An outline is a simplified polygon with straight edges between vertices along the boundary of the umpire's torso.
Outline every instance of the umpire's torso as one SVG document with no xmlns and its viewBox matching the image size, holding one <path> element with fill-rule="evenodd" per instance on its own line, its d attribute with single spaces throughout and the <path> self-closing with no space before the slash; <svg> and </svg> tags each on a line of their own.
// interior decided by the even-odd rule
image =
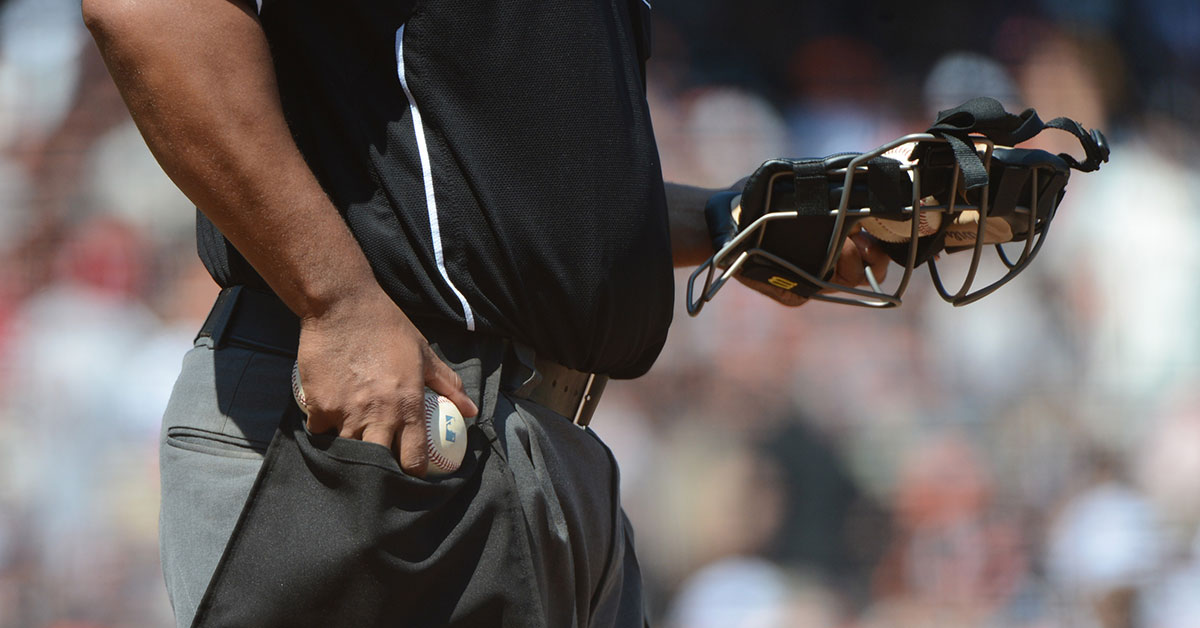
<svg viewBox="0 0 1200 628">
<path fill-rule="evenodd" d="M 450 320 L 466 328 L 512 336 L 572 368 L 633 377 L 648 368 L 661 347 L 671 315 L 673 289 L 666 210 L 660 170 L 643 89 L 640 56 L 648 53 L 648 6 L 640 0 L 434 0 L 405 2 L 264 0 L 259 14 L 273 51 L 286 115 L 303 153 L 363 247 L 382 285 L 414 320 Z M 201 255 L 222 284 L 260 282 L 203 220 L 200 229 Z"/>
</svg>

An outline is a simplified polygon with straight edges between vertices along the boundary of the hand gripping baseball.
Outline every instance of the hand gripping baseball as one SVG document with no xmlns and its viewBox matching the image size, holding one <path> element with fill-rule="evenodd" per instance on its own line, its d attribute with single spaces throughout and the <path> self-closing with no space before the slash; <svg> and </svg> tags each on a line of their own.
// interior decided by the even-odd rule
<svg viewBox="0 0 1200 628">
<path fill-rule="evenodd" d="M 939 297 L 957 306 L 969 304 L 993 292 L 1027 267 L 1041 248 L 1050 223 L 1062 199 L 1071 171 L 1092 172 L 1109 159 L 1109 148 L 1103 134 L 1064 117 L 1043 123 L 1033 109 L 1012 115 L 995 99 L 977 98 L 940 114 L 928 132 L 905 135 L 865 153 L 840 153 L 823 158 L 767 159 L 747 180 L 740 197 L 738 227 L 731 239 L 708 223 L 718 252 L 689 276 L 687 296 L 688 313 L 695 316 L 731 277 L 770 286 L 778 299 L 785 291 L 802 300 L 810 297 L 840 303 L 876 308 L 897 307 L 915 268 L 926 264 Z M 1085 155 L 1081 161 L 1070 154 L 1015 147 L 1047 128 L 1069 132 L 1078 139 Z M 940 252 L 969 251 L 968 271 L 958 287 L 944 285 L 936 263 Z M 903 269 L 897 285 L 884 290 L 874 276 L 873 242 Z M 986 245 L 992 245 L 1005 270 L 979 287 L 974 284 Z M 861 289 L 853 260 L 844 260 L 848 242 L 857 242 L 856 250 L 872 272 L 865 273 L 870 289 Z M 1006 250 L 1001 243 L 1021 243 Z M 864 240 L 862 229 L 874 236 Z"/>
<path fill-rule="evenodd" d="M 427 341 L 390 299 L 380 293 L 381 298 L 332 308 L 323 315 L 302 321 L 296 374 L 302 382 L 303 399 L 308 416 L 308 429 L 314 433 L 332 433 L 340 437 L 379 444 L 391 450 L 405 473 L 423 478 L 430 467 L 429 431 L 427 427 L 426 388 L 444 397 L 466 417 L 474 417 L 478 412 L 474 403 L 464 392 L 461 378 L 434 354 Z"/>
<path fill-rule="evenodd" d="M 878 240 L 867 233 L 852 229 L 843 242 L 830 280 L 838 285 L 858 286 L 868 284 L 868 270 L 871 274 L 871 279 L 881 283 L 886 276 L 889 257 L 880 245 Z M 734 240 L 738 233 L 742 209 L 740 202 L 743 196 L 741 185 L 746 185 L 747 179 L 739 182 L 738 189 L 718 193 L 712 196 L 705 207 L 705 216 L 714 251 L 719 252 Z M 807 298 L 777 284 L 750 277 L 739 270 L 733 273 L 740 283 L 787 306 L 798 306 L 807 302 Z M 801 246 L 807 243 L 796 243 Z"/>
<path fill-rule="evenodd" d="M 457 407 L 446 397 L 427 389 L 425 393 L 426 432 L 425 436 L 426 452 L 429 457 L 429 465 L 426 472 L 426 476 L 433 477 L 451 474 L 460 467 L 467 448 L 466 422 Z M 295 361 L 291 377 L 291 386 L 294 400 L 307 417 L 311 413 L 299 371 L 299 363 Z"/>
</svg>

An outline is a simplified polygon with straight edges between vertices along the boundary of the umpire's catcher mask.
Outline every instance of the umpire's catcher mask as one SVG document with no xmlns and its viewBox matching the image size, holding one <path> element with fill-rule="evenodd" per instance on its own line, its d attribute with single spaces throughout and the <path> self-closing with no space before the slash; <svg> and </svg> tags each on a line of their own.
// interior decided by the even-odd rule
<svg viewBox="0 0 1200 628">
<path fill-rule="evenodd" d="M 1108 160 L 1109 150 L 1103 134 L 1064 117 L 1043 123 L 1032 108 L 1019 115 L 1009 113 L 994 99 L 980 97 L 940 114 L 927 133 L 907 135 L 864 154 L 846 153 L 819 159 L 779 159 L 767 161 L 750 177 L 741 194 L 738 232 L 688 278 L 688 311 L 694 317 L 731 276 L 741 276 L 807 297 L 840 303 L 881 308 L 898 306 L 915 268 L 926 263 L 937 291 L 943 299 L 957 306 L 968 304 L 988 295 L 1028 266 L 1040 249 L 1065 190 L 1071 169 L 1089 172 Z M 877 237 L 903 272 L 896 287 L 885 290 L 867 269 L 869 289 L 832 282 L 844 238 L 861 228 Z M 1049 127 L 1067 131 L 1079 138 L 1086 156 L 1082 163 L 1067 154 L 1055 155 L 1042 150 L 1011 148 Z M 971 257 L 961 284 L 946 286 L 938 270 L 937 255 L 969 250 Z M 981 288 L 973 286 L 986 247 L 994 247 L 1007 272 Z M 698 295 L 695 288 L 701 275 L 705 278 Z"/>
</svg>

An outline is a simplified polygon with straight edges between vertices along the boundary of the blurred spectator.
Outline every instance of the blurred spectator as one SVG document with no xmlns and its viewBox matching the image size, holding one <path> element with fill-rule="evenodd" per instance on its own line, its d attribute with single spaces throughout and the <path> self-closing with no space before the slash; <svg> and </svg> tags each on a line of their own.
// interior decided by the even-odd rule
<svg viewBox="0 0 1200 628">
<path fill-rule="evenodd" d="M 790 81 L 793 92 L 792 104 L 787 108 L 788 125 L 792 134 L 792 149 L 789 154 L 796 156 L 819 157 L 842 152 L 868 150 L 900 135 L 897 119 L 902 104 L 886 97 L 888 87 L 885 66 L 879 52 L 872 43 L 855 37 L 829 36 L 803 42 L 790 57 Z"/>
<path fill-rule="evenodd" d="M 994 621 L 1005 621 L 1028 575 L 1028 562 L 1019 527 L 1015 527 L 1011 517 L 995 511 L 994 494 L 986 463 L 961 432 L 933 435 L 911 452 L 900 472 L 893 505 L 897 521 L 897 533 L 875 579 L 875 595 L 883 604 L 871 611 L 877 621 L 901 610 L 936 624 L 957 625 L 981 625 Z"/>
<path fill-rule="evenodd" d="M 1177 531 L 1170 541 L 1177 546 L 1191 542 L 1200 527 L 1200 457 L 1200 403 L 1195 380 L 1185 380 L 1172 400 L 1163 404 L 1163 411 L 1160 416 L 1149 415 L 1146 427 L 1147 434 L 1133 458 L 1138 482 L 1167 524 Z"/>
<path fill-rule="evenodd" d="M 0 144 L 34 141 L 40 136 L 49 135 L 67 114 L 80 72 L 78 57 L 87 40 L 79 18 L 79 3 L 72 0 L 8 0 L 0 10 L 0 111 L 4 112 L 0 126 Z"/>
<path fill-rule="evenodd" d="M 1161 526 L 1157 516 L 1144 497 L 1117 478 L 1111 462 L 1101 458 L 1097 462 L 1093 484 L 1069 499 L 1054 521 L 1047 538 L 1046 561 L 1049 580 L 1067 604 L 1067 620 L 1109 628 L 1127 628 L 1135 625 L 1139 590 L 1149 584 L 1165 557 L 1161 540 Z"/>
<path fill-rule="evenodd" d="M 1137 618 L 1143 625 L 1158 628 L 1187 628 L 1195 625 L 1200 613 L 1200 596 L 1195 595 L 1200 588 L 1200 534 L 1197 534 L 1190 545 L 1189 550 L 1179 564 L 1175 566 L 1159 581 L 1153 584 L 1143 595 L 1142 603 L 1137 610 Z"/>
<path fill-rule="evenodd" d="M 1196 69 L 1200 59 L 1200 6 L 1188 0 L 1147 0 L 1135 4 L 1148 21 L 1155 34 L 1164 42 L 1174 55 L 1174 60 L 1192 69 Z"/>
<path fill-rule="evenodd" d="M 759 446 L 764 456 L 778 466 L 783 502 L 780 525 L 763 553 L 782 565 L 811 574 L 834 587 L 850 607 L 863 608 L 868 603 L 871 575 L 888 544 L 891 522 L 885 509 L 862 489 L 846 468 L 830 439 L 818 433 L 805 423 L 803 416 L 783 416 L 780 425 L 760 435 Z"/>
<path fill-rule="evenodd" d="M 171 241 L 185 237 L 193 237 L 195 216 L 194 208 L 163 172 L 150 154 L 132 121 L 127 120 L 98 137 L 82 167 L 83 193 L 88 203 L 95 211 L 114 214 L 143 230 L 158 241 Z"/>
<path fill-rule="evenodd" d="M 807 3 L 790 1 L 658 0 L 649 93 L 664 173 L 672 180 L 726 188 L 768 158 L 865 150 L 928 126 L 935 111 L 990 94 L 1013 110 L 1034 106 L 1045 120 L 1062 114 L 1106 131 L 1114 154 L 1098 174 L 1073 176 L 1040 258 L 1016 280 L 970 308 L 950 308 L 935 297 L 922 269 L 897 311 L 867 311 L 817 303 L 793 311 L 731 286 L 695 320 L 680 315 L 656 368 L 640 381 L 612 383 L 594 424 L 622 462 L 623 488 L 656 618 L 671 628 L 722 626 L 1148 626 L 1171 628 L 1200 625 L 1200 412 L 1193 392 L 1200 377 L 1200 328 L 1189 316 L 1199 302 L 1200 177 L 1192 158 L 1200 144 L 1200 5 L 1190 0 L 1041 0 L 1013 3 Z M 0 628 L 135 628 L 170 624 L 156 553 L 157 425 L 179 363 L 216 291 L 191 245 L 194 209 L 162 174 L 141 141 L 81 25 L 76 0 L 0 1 L 0 431 Z M 1046 132 L 1033 145 L 1053 151 L 1079 150 L 1068 133 Z M 945 255 L 939 265 L 952 283 L 963 272 L 961 256 Z"/>
<path fill-rule="evenodd" d="M 971 52 L 955 52 L 942 57 L 928 74 L 923 89 L 926 116 L 932 121 L 939 111 L 950 109 L 976 97 L 985 96 L 994 98 L 1003 104 L 1008 111 L 1021 111 L 1017 87 L 1005 68 L 996 61 L 984 55 Z"/>
<path fill-rule="evenodd" d="M 729 87 L 701 89 L 691 96 L 687 112 L 686 124 L 693 141 L 698 176 L 720 187 L 727 187 L 748 174 L 764 160 L 763 155 L 785 154 L 786 133 L 783 121 L 770 103 L 756 94 Z"/>
<path fill-rule="evenodd" d="M 799 626 L 836 626 L 843 620 L 834 596 L 820 586 L 796 577 L 784 570 L 762 559 L 732 558 L 708 565 L 693 574 L 676 598 L 666 622 L 667 628 L 791 628 Z"/>
</svg>

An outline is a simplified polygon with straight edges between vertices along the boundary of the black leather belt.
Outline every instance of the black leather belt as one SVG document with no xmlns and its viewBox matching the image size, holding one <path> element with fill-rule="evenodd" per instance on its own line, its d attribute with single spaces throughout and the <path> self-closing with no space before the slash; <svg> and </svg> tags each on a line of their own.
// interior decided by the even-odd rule
<svg viewBox="0 0 1200 628">
<path fill-rule="evenodd" d="M 581 428 L 589 424 L 608 380 L 607 376 L 573 370 L 537 356 L 534 360 L 535 373 L 527 383 L 511 393 L 518 398 L 524 398 L 544 406 L 570 419 Z"/>
<path fill-rule="evenodd" d="M 197 336 L 197 340 L 201 338 L 211 338 L 217 349 L 229 344 L 295 358 L 297 351 L 300 330 L 299 319 L 278 297 L 273 294 L 242 286 L 235 286 L 222 289 Z"/>
<path fill-rule="evenodd" d="M 232 345 L 294 358 L 297 351 L 300 329 L 298 317 L 273 294 L 242 286 L 233 286 L 222 290 L 196 338 L 211 338 L 216 348 Z M 589 424 L 608 379 L 607 376 L 577 371 L 540 357 L 533 357 L 532 362 L 536 373 L 510 394 L 542 405 L 584 427 Z"/>
</svg>

